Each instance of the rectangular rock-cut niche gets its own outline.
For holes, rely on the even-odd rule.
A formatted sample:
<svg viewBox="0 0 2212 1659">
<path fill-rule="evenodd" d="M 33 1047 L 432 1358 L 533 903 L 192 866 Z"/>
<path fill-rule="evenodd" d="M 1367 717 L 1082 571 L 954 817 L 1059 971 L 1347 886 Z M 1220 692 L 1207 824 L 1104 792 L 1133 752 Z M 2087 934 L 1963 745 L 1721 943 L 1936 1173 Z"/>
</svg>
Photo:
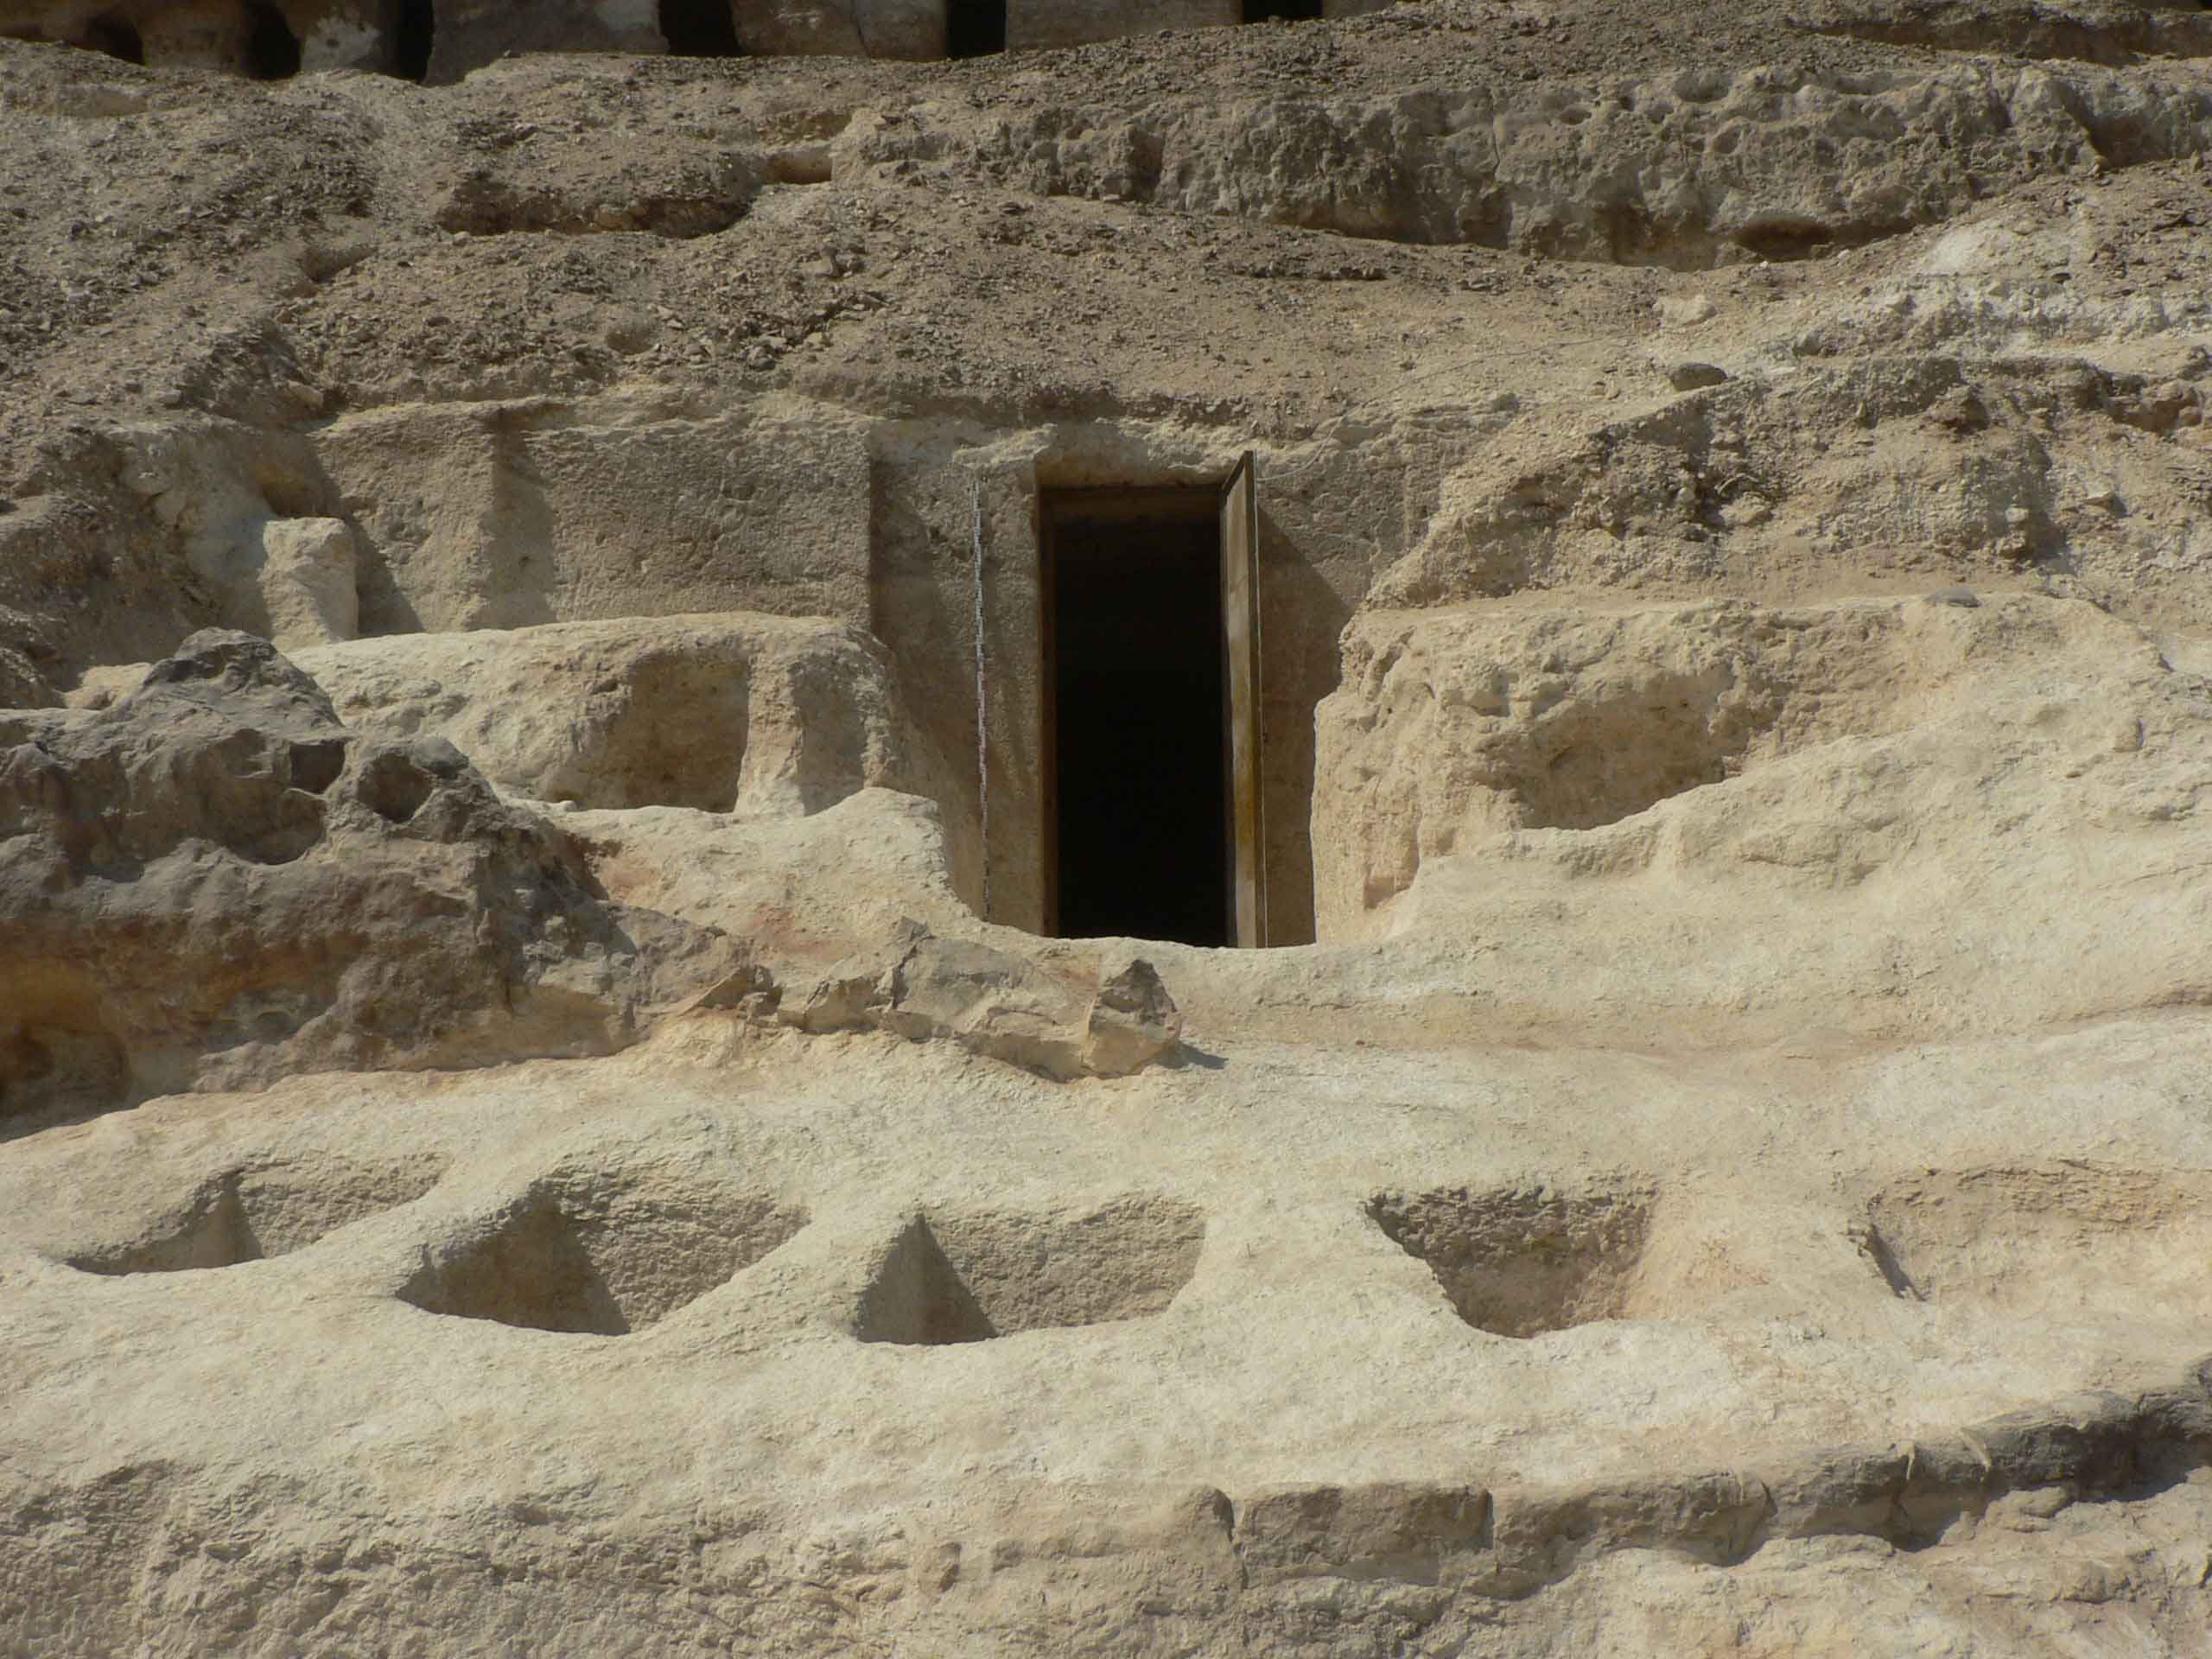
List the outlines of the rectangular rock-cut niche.
<svg viewBox="0 0 2212 1659">
<path fill-rule="evenodd" d="M 499 1212 L 426 1250 L 422 1267 L 398 1292 L 399 1299 L 429 1313 L 557 1333 L 622 1336 L 646 1328 L 707 1294 L 777 1249 L 805 1224 L 805 1211 L 765 1191 L 681 1177 L 657 1168 L 601 1174 L 579 1170 L 543 1179 Z"/>
<path fill-rule="evenodd" d="M 913 1217 L 875 1261 L 856 1309 L 853 1330 L 861 1340 L 908 1345 L 948 1345 L 984 1341 L 1030 1330 L 1085 1325 L 1145 1317 L 1166 1310 L 1195 1272 L 1205 1231 L 1204 1212 L 1182 1201 L 1158 1195 L 1131 1195 L 1084 1212 L 980 1211 Z"/>
<path fill-rule="evenodd" d="M 1413 1194 L 1394 1191 L 1376 1193 L 1366 1204 L 1368 1216 L 1394 1243 L 1428 1267 L 1460 1319 L 1477 1331 L 1522 1339 L 1599 1320 L 1635 1316 L 1634 1294 L 1649 1228 L 1651 1195 L 1635 1189 L 1564 1192 L 1531 1184 L 1480 1190 L 1449 1186 Z"/>
<path fill-rule="evenodd" d="M 324 1155 L 302 1160 L 243 1166 L 202 1183 L 183 1201 L 142 1217 L 121 1215 L 111 1218 L 111 1241 L 82 1249 L 67 1258 L 80 1271 L 114 1275 L 213 1269 L 282 1256 L 315 1243 L 331 1231 L 417 1198 L 439 1180 L 443 1160 L 426 1156 L 376 1163 Z"/>
</svg>

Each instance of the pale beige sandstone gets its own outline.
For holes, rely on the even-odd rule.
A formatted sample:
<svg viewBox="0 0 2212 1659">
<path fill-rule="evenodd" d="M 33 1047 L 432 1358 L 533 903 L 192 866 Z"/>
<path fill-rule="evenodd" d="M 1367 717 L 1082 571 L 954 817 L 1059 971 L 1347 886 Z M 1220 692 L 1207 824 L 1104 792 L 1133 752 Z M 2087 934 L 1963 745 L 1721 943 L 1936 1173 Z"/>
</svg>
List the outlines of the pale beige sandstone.
<svg viewBox="0 0 2212 1659">
<path fill-rule="evenodd" d="M 550 805 L 620 811 L 664 805 L 745 817 L 811 815 L 872 787 L 939 792 L 943 785 L 893 699 L 880 648 L 855 629 L 826 621 L 738 614 L 564 624 L 450 634 L 385 636 L 321 650 L 314 640 L 290 655 L 331 696 L 336 714 L 349 728 L 395 742 L 432 737 L 454 744 L 500 788 Z M 91 671 L 68 701 L 75 707 L 105 708 L 143 682 L 145 665 L 120 665 Z"/>
<path fill-rule="evenodd" d="M 923 793 L 931 786 L 892 695 L 880 648 L 856 630 L 817 621 L 736 615 L 556 625 L 505 632 L 400 636 L 296 654 L 297 662 L 330 692 L 341 719 L 382 737 L 442 737 L 464 750 L 494 782 L 544 801 L 613 810 L 668 804 L 747 815 L 816 813 L 865 788 L 887 785 Z"/>
<path fill-rule="evenodd" d="M 2141 632 L 2077 601 L 1961 594 L 1773 612 L 1724 601 L 1681 609 L 1562 612 L 1516 607 L 1370 613 L 1348 632 L 1346 683 L 1323 707 L 1316 830 L 1325 930 L 1331 933 L 1514 937 L 1520 985 L 1502 993 L 1507 1007 L 1629 994 L 1751 1014 L 1955 1027 L 2031 1007 L 2069 1017 L 2202 996 L 2204 912 L 2191 875 L 2207 856 L 2199 823 L 2209 777 L 2207 681 L 2170 667 Z M 1995 976 L 2012 993 L 1977 1009 L 1960 981 Z M 1844 988 L 1878 983 L 1886 994 L 1868 1006 Z"/>
<path fill-rule="evenodd" d="M 261 632 L 281 650 L 352 639 L 358 629 L 358 579 L 353 526 L 339 519 L 296 518 L 270 521 L 261 533 L 262 565 L 255 575 L 264 614 Z"/>
<path fill-rule="evenodd" d="M 860 159 L 879 161 L 969 143 L 1039 193 L 1104 196 L 1394 240 L 1487 245 L 1551 256 L 1694 268 L 1755 258 L 1789 259 L 1872 241 L 1961 213 L 1977 195 L 1975 164 L 2026 172 L 2125 144 L 2137 159 L 2196 156 L 2212 145 L 2212 108 L 2190 70 L 2126 76 L 2086 65 L 1971 64 L 1906 76 L 1825 78 L 1774 65 L 1692 67 L 1656 82 L 1624 76 L 1527 89 L 1421 90 L 1368 98 L 1283 97 L 1251 106 L 1175 99 L 1135 110 L 1062 105 L 981 132 L 957 108 L 931 105 Z M 1897 144 L 1897 135 L 1941 129 L 1942 145 Z"/>
<path fill-rule="evenodd" d="M 10 1416 L 30 1548 L 9 1556 L 26 1651 L 70 1630 L 94 1649 L 254 1614 L 246 1648 L 372 1641 L 528 1642 L 556 1652 L 645 1651 L 696 1638 L 701 1618 L 780 1649 L 894 1642 L 926 1652 L 1246 1643 L 1294 1650 L 1320 1604 L 1355 1652 L 1402 1641 L 1549 1652 L 1586 1623 L 1735 1612 L 1757 1651 L 1902 1645 L 1930 1625 L 1998 1652 L 2094 1633 L 2119 1609 L 2143 1637 L 2186 1649 L 2201 1567 L 2202 1488 L 2158 1471 L 2186 1471 L 2208 1407 L 2164 1354 L 2201 1329 L 2202 1297 L 2184 1274 L 2142 1285 L 2129 1276 L 2129 1233 L 2155 1183 L 2133 1173 L 2177 1150 L 2204 1159 L 2189 1111 L 2145 1073 L 2203 1052 L 2170 1022 L 2018 1045 L 1926 1046 L 1907 1065 L 1880 1058 L 1636 1059 L 1554 1050 L 1509 1063 L 1443 1052 L 1356 1065 L 1214 1027 L 1194 1038 L 1227 1070 L 1064 1086 L 883 1038 L 753 1039 L 736 1094 L 727 1059 L 700 1065 L 707 1023 L 656 1054 L 393 1088 L 370 1079 L 301 1080 L 269 1096 L 162 1103 L 11 1160 L 9 1287 L 14 1329 L 100 1364 L 48 1372 Z M 1517 1338 L 1472 1331 L 1362 1209 L 1375 1191 L 1466 1191 L 1506 1173 L 1497 1156 L 1446 1149 L 1448 1124 L 1565 1181 L 1568 1196 L 1614 1192 L 1599 1171 L 1565 1178 L 1559 1101 L 1632 1099 L 1605 1160 L 1668 1171 L 1626 1316 Z M 1860 1248 L 1925 1189 L 1923 1167 L 1974 1170 L 1999 1146 L 2000 1216 L 2071 1236 L 2076 1297 L 2021 1307 L 1946 1274 L 1941 1242 L 1896 1230 L 1929 1300 L 1898 1299 Z M 887 1298 L 955 1332 L 992 1287 L 1065 1262 L 1088 1276 L 1026 1305 L 1062 1312 L 1016 1334 L 933 1350 L 904 1344 Z M 1205 1222 L 1193 1274 L 1187 1222 L 1150 1224 L 1091 1262 L 1024 1242 L 1194 1210 Z M 126 1602 L 86 1580 L 81 1527 L 163 1587 Z M 601 1528 L 686 1566 L 643 1582 L 595 1559 Z M 2090 1599 L 2035 1592 L 1993 1626 L 1986 1586 L 2085 1580 L 2094 1563 L 2107 1589 Z M 209 1270 L 89 1279 L 78 1260 L 112 1266 L 190 1247 Z M 286 1493 L 228 1521 L 238 1466 L 281 1466 Z M 1797 1161 L 1746 1163 L 1786 1102 Z M 325 1207 L 277 1230 L 266 1192 L 308 1191 Z M 2107 1162 L 2053 1163 L 2093 1112 Z M 302 1328 L 346 1362 L 298 1386 Z M 407 1166 L 360 1173 L 362 1116 Z M 204 1390 L 220 1379 L 227 1405 L 212 1465 Z M 2166 1181 L 2183 1213 L 2204 1214 L 2202 1176 Z M 1670 1652 L 1668 1618 L 1624 1641 L 1631 1651 Z M 1086 1121 L 1098 1111 L 1147 1132 L 1107 1143 Z M 97 1485 L 68 1472 L 89 1459 L 112 1474 Z"/>
<path fill-rule="evenodd" d="M 859 952 L 832 965 L 818 976 L 793 982 L 775 1010 L 779 1020 L 814 1035 L 851 1030 L 882 1030 L 913 1041 L 950 1040 L 969 1051 L 1056 1078 L 1126 1076 L 1155 1062 L 1178 1060 L 1182 1015 L 1151 963 L 1140 958 L 1115 968 L 1064 951 L 1039 963 L 981 943 L 937 938 L 915 923 L 901 922 L 888 948 Z"/>
<path fill-rule="evenodd" d="M 641 907 L 683 915 L 759 943 L 776 956 L 822 967 L 852 950 L 855 941 L 888 941 L 901 921 L 914 920 L 943 933 L 973 923 L 950 882 L 940 810 L 928 799 L 869 788 L 812 816 L 741 817 L 674 807 L 569 812 L 557 820 L 576 840 L 610 897 Z M 833 868 L 846 879 L 826 882 L 810 874 Z"/>
<path fill-rule="evenodd" d="M 0 1655 L 942 1656 L 2199 1655 L 2212 1622 L 2212 1147 L 2205 817 L 2212 488 L 2200 12 L 2096 5 L 1419 1 L 1345 23 L 1199 30 L 958 66 L 658 60 L 650 8 L 442 8 L 434 87 L 318 72 L 269 87 L 0 44 Z M 1273 951 L 1036 938 L 1043 868 L 1038 520 L 1046 492 L 1100 484 L 1217 486 L 1248 448 L 1257 460 Z M 353 592 L 314 588 L 293 666 L 203 626 L 270 628 L 269 538 L 334 550 L 350 527 Z M 785 12 L 831 47 L 867 8 Z"/>
<path fill-rule="evenodd" d="M 1005 1060 L 1066 1071 L 1096 947 L 933 938 L 923 929 L 806 987 L 745 967 L 621 1057 L 445 1078 L 298 1077 L 260 1096 L 179 1098 L 11 1143 L 5 1268 L 20 1354 L 65 1339 L 105 1360 L 44 1377 L 13 1421 L 24 1550 L 8 1558 L 22 1649 L 200 1640 L 215 1606 L 251 1619 L 246 1651 L 320 1641 L 508 1642 L 511 1616 L 553 1652 L 652 1652 L 710 1626 L 777 1649 L 1217 1647 L 1296 1651 L 1319 1605 L 1348 1649 L 1548 1651 L 1594 1618 L 1650 1653 L 1732 1618 L 1753 1651 L 1859 1650 L 1933 1627 L 1994 1652 L 2095 1637 L 2094 1609 L 2126 1605 L 2139 1639 L 2186 1651 L 2206 1518 L 2189 1472 L 2212 1448 L 2212 1400 L 2183 1367 L 2209 1313 L 2189 1263 L 2212 1234 L 2211 1147 L 2189 1090 L 2206 1039 L 2183 1006 L 2063 1027 L 2089 945 L 2061 939 L 2066 973 L 2024 971 L 2009 944 L 1956 960 L 1910 1048 L 1852 1039 L 1837 1007 L 1882 1009 L 1894 982 L 1848 955 L 1788 997 L 1796 1040 L 1700 982 L 1727 953 L 1683 927 L 1694 887 L 1658 912 L 1612 899 L 1583 925 L 1560 902 L 1503 965 L 1496 923 L 1439 929 L 1417 908 L 1397 944 L 1242 955 L 1148 946 L 1182 1007 L 1181 1062 L 1123 1078 L 1058 1084 Z M 1916 795 L 1974 785 L 1993 761 L 2048 797 L 2077 753 L 2066 674 L 2154 715 L 2139 756 L 2172 791 L 2205 775 L 2156 713 L 2166 671 L 2129 629 L 2078 604 L 2023 598 L 1761 613 L 1743 607 L 1414 620 L 1433 674 L 1534 628 L 1637 683 L 1682 652 L 1731 663 L 1764 738 L 1802 747 L 1561 842 L 1684 812 L 1903 725 Z M 810 817 L 734 817 L 668 807 L 564 814 L 569 824 L 660 825 L 647 882 L 671 893 L 723 833 L 823 883 L 814 827 L 893 823 L 898 797 L 867 790 Z M 2134 917 L 2096 978 L 2133 1006 L 2186 1003 L 2202 920 L 2160 933 Z M 2038 893 L 2037 817 L 1952 811 L 1920 874 L 1998 868 Z M 283 1467 L 288 1495 L 230 1531 L 192 1351 L 220 1336 L 229 1465 Z M 194 1597 L 105 1598 L 82 1577 L 81 1526 L 154 1570 L 192 1554 Z M 1747 928 L 1742 880 L 1725 890 L 1777 978 L 1831 925 L 1802 896 Z M 588 1540 L 618 1519 L 633 1549 L 696 1560 L 673 1582 L 609 1579 Z M 2101 854 L 2147 798 L 2107 759 L 2071 780 L 2103 813 Z M 878 900 L 943 893 L 942 848 L 925 832 L 912 864 L 869 867 Z M 303 1332 L 346 1364 L 307 1391 L 289 1381 Z M 426 1590 L 415 1570 L 467 1536 L 486 1554 Z M 1645 1032 L 1637 1052 L 1566 1037 L 1573 1020 Z M 2056 1574 L 1997 1626 L 1986 1597 Z M 1649 938 L 1642 972 L 1573 982 Z M 1849 822 L 1866 858 L 1888 846 L 1879 816 Z M 80 1482 L 82 1459 L 167 1472 Z M 132 1401 L 129 1429 L 91 1427 L 107 1397 Z M 1467 1033 L 1536 1029 L 1554 1034 L 1516 1051 Z M 1982 815 L 2012 822 L 1999 842 L 1955 833 Z M 1114 1001 L 1156 1008 L 1132 969 Z M 493 1588 L 527 1560 L 530 1590 Z"/>
</svg>

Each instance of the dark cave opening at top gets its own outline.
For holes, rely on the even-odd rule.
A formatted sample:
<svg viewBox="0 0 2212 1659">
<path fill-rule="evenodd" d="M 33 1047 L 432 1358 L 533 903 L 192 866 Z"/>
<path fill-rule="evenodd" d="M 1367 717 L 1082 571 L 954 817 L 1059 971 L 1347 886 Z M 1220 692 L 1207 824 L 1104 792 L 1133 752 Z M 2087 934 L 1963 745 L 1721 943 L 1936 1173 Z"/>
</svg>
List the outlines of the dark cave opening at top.
<svg viewBox="0 0 2212 1659">
<path fill-rule="evenodd" d="M 671 55 L 702 57 L 734 57 L 745 54 L 735 29 L 734 12 L 728 0 L 659 0 L 658 22 Z"/>
<path fill-rule="evenodd" d="M 118 60 L 143 66 L 145 60 L 143 41 L 138 29 L 127 19 L 111 15 L 95 19 L 86 26 L 81 44 L 86 48 Z"/>
<path fill-rule="evenodd" d="M 1324 0 L 1245 0 L 1243 20 L 1247 24 L 1274 21 L 1290 22 L 1320 21 L 1324 16 Z"/>
<path fill-rule="evenodd" d="M 435 42 L 435 0 L 400 0 L 390 27 L 391 73 L 410 81 L 421 82 L 427 77 Z"/>
<path fill-rule="evenodd" d="M 302 66 L 302 43 L 277 7 L 263 0 L 250 0 L 245 9 L 247 25 L 243 66 L 246 75 L 257 79 L 283 79 L 297 74 Z"/>
<path fill-rule="evenodd" d="M 1007 10 L 1006 0 L 948 0 L 946 10 L 946 56 L 952 59 L 980 57 L 1005 52 L 1007 42 Z"/>
</svg>

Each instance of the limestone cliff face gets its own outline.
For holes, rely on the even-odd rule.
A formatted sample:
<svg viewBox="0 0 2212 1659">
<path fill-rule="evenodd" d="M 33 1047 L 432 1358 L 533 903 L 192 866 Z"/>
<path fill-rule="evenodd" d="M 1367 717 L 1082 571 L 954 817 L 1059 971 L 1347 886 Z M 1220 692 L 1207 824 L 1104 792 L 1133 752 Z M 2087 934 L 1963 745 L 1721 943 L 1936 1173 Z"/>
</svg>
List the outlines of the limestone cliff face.
<svg viewBox="0 0 2212 1659">
<path fill-rule="evenodd" d="M 1 5 L 0 99 L 0 1659 L 156 1654 L 1413 1656 L 2199 1653 L 2212 1612 L 2212 586 L 2211 40 L 2202 9 L 1976 0 L 1323 6 L 1008 5 L 1004 56 L 944 66 L 1002 22 L 958 5 Z M 1231 877 L 1263 879 L 1269 949 L 1058 934 L 1076 833 L 1108 897 L 1192 896 L 1193 937 L 1236 938 Z"/>
</svg>

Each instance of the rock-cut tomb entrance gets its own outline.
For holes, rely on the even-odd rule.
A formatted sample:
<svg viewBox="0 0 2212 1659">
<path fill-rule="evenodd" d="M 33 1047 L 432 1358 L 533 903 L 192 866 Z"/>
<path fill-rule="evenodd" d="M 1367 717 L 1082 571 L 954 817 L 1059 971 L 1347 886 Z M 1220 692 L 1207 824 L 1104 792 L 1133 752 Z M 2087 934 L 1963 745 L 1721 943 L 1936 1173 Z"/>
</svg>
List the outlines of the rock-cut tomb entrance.
<svg viewBox="0 0 2212 1659">
<path fill-rule="evenodd" d="M 1093 488 L 1046 493 L 1040 499 L 1046 932 L 1069 938 L 1137 937 L 1211 947 L 1266 944 L 1260 783 L 1256 521 L 1249 457 L 1223 488 Z"/>
</svg>

